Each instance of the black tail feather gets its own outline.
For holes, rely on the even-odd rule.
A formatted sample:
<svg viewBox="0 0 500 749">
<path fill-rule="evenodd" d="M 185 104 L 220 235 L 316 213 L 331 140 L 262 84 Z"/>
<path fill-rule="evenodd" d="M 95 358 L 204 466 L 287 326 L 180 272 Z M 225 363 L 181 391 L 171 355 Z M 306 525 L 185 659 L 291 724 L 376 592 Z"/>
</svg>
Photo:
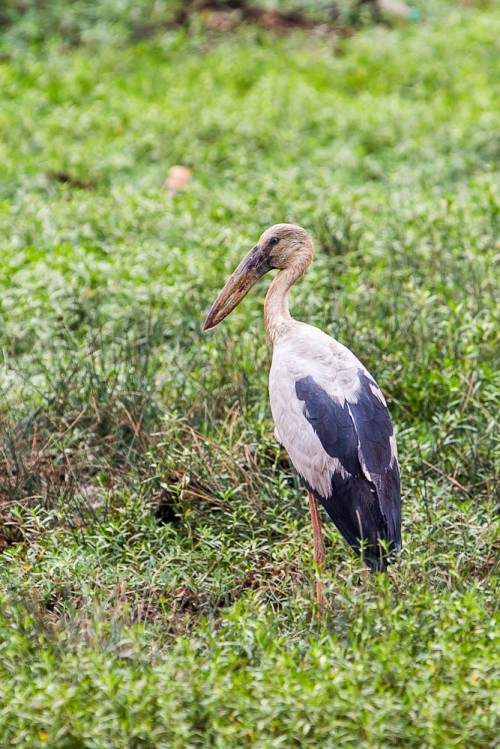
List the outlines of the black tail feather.
<svg viewBox="0 0 500 749">
<path fill-rule="evenodd" d="M 325 499 L 302 479 L 306 487 L 324 507 L 331 519 L 348 543 L 372 571 L 385 572 L 393 554 L 401 548 L 400 534 L 394 532 L 394 523 L 389 524 L 381 509 L 375 485 L 363 475 L 342 477 L 335 473 L 332 478 L 332 494 Z"/>
</svg>

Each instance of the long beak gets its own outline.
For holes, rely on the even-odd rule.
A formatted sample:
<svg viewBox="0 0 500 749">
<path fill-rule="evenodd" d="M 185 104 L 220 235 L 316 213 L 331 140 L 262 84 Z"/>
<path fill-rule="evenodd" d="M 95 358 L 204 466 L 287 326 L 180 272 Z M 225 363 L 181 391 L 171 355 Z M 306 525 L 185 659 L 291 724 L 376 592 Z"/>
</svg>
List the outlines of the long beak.
<svg viewBox="0 0 500 749">
<path fill-rule="evenodd" d="M 257 281 L 271 268 L 268 255 L 257 243 L 241 262 L 227 281 L 214 303 L 205 321 L 203 331 L 212 328 L 222 321 L 240 302 Z"/>
</svg>

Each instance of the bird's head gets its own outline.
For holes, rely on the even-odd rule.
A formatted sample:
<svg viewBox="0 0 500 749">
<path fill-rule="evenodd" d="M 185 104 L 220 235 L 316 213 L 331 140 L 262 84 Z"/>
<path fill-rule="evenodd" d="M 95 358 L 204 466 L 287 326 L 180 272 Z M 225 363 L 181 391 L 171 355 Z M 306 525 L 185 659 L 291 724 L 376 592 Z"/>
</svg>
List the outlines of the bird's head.
<svg viewBox="0 0 500 749">
<path fill-rule="evenodd" d="M 222 321 L 240 302 L 256 282 L 267 272 L 274 269 L 284 270 L 292 268 L 296 271 L 294 280 L 302 274 L 311 262 L 313 257 L 313 242 L 308 232 L 298 225 L 284 223 L 271 226 L 261 236 L 258 242 L 243 259 L 227 281 L 214 303 L 204 324 L 204 330 L 208 330 Z"/>
</svg>

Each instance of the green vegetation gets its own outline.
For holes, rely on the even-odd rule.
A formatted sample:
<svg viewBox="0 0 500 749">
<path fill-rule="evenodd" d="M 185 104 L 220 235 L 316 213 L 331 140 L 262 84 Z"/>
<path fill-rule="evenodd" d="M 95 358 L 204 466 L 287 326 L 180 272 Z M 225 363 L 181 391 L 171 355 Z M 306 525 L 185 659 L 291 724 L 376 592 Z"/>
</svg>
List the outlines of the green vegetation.
<svg viewBox="0 0 500 749">
<path fill-rule="evenodd" d="M 69 37 L 60 12 L 68 3 L 47 1 L 45 17 L 32 2 L 5 5 L 0 56 L 0 340 L 2 348 L 0 431 L 0 747 L 73 749 L 228 747 L 477 748 L 497 747 L 500 693 L 498 596 L 499 520 L 497 509 L 498 319 L 494 258 L 498 251 L 498 103 L 500 15 L 497 4 L 414 3 L 423 12 L 421 24 L 367 25 L 342 41 L 320 29 L 277 35 L 245 24 L 228 33 L 207 28 L 205 14 L 165 31 L 174 3 L 76 3 Z M 262 318 L 264 280 L 220 328 L 203 335 L 201 323 L 225 278 L 267 225 L 280 221 L 298 222 L 316 238 L 316 261 L 292 295 L 293 314 L 329 331 L 361 357 L 386 393 L 398 432 L 404 492 L 404 553 L 387 575 L 367 578 L 335 529 L 327 524 L 328 565 L 325 583 L 329 612 L 317 622 L 310 526 L 304 494 L 274 439 L 267 399 L 268 350 Z M 175 163 L 192 167 L 193 181 L 172 198 L 162 184 Z M 139 40 L 130 31 L 134 5 L 161 28 Z"/>
</svg>

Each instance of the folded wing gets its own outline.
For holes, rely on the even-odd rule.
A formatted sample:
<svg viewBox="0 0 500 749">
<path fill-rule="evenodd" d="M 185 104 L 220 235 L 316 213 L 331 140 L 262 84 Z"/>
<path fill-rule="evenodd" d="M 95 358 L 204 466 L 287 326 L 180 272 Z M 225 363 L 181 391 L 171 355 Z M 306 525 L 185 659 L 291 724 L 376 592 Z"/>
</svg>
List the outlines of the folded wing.
<svg viewBox="0 0 500 749">
<path fill-rule="evenodd" d="M 401 548 L 399 470 L 396 456 L 392 422 L 378 386 L 366 371 L 358 370 L 359 385 L 356 399 L 344 399 L 343 403 L 329 394 L 310 375 L 295 382 L 295 395 L 302 405 L 302 418 L 311 426 L 325 453 L 333 460 L 325 464 L 329 474 L 329 493 L 325 492 L 323 480 L 315 481 L 314 474 L 309 471 L 299 471 L 305 485 L 323 505 L 333 521 L 348 542 L 372 568 L 385 569 L 390 552 Z"/>
</svg>

